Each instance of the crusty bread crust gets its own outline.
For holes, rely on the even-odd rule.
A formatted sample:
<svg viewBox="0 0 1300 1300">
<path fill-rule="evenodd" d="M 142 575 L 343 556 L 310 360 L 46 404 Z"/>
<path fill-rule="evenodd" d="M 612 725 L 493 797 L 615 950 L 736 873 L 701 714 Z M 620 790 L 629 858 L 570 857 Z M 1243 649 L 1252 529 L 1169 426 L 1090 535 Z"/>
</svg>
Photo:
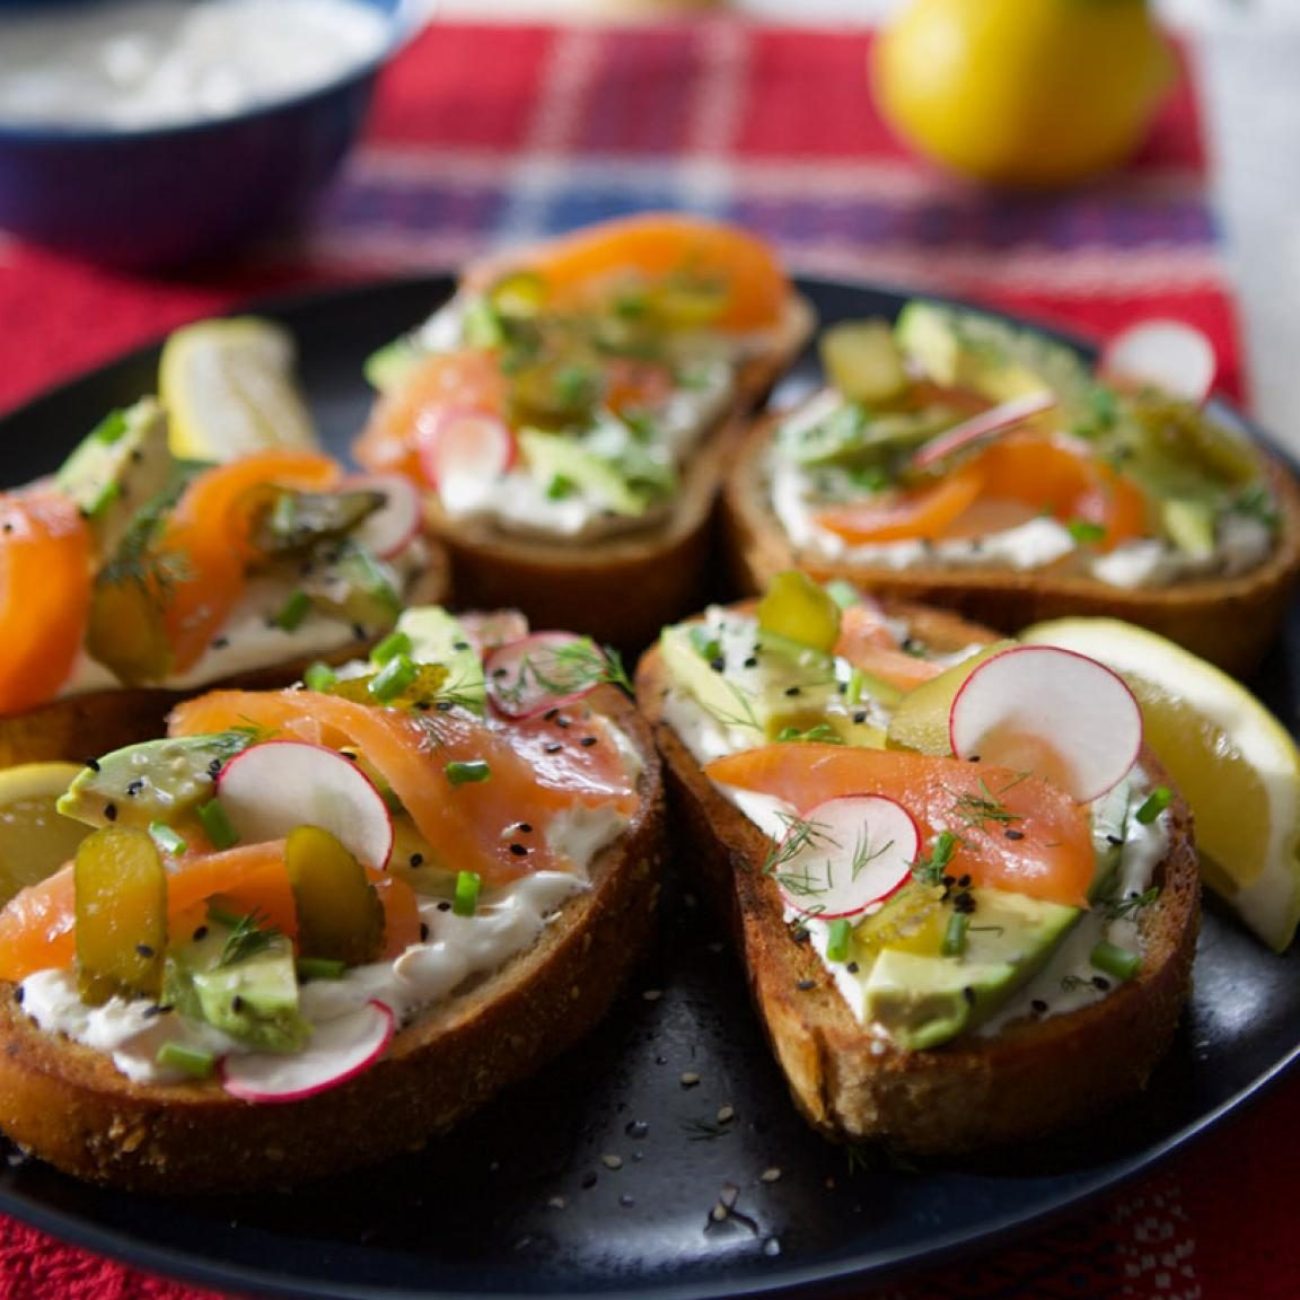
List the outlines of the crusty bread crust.
<svg viewBox="0 0 1300 1300">
<path fill-rule="evenodd" d="M 521 609 L 536 628 L 575 628 L 626 651 L 639 651 L 661 627 L 698 606 L 707 587 L 711 565 L 712 522 L 719 484 L 746 417 L 764 402 L 780 374 L 793 362 L 813 328 L 813 311 L 807 300 L 795 297 L 772 352 L 747 361 L 738 373 L 735 402 L 691 457 L 667 517 L 653 526 L 594 540 L 556 541 L 504 531 L 490 521 L 455 520 L 446 514 L 432 493 L 425 502 L 428 525 L 450 553 L 457 600 L 473 608 L 511 607 Z"/>
<path fill-rule="evenodd" d="M 159 736 L 165 729 L 167 715 L 176 704 L 199 693 L 224 688 L 259 690 L 279 688 L 298 680 L 312 662 L 343 663 L 367 653 L 380 638 L 351 642 L 328 654 L 304 656 L 184 690 L 138 687 L 103 689 L 60 698 L 25 712 L 0 717 L 0 768 L 28 762 L 59 760 L 81 761 Z M 406 605 L 446 603 L 450 595 L 449 566 L 443 547 L 431 544 L 427 564 L 407 594 Z"/>
<path fill-rule="evenodd" d="M 1115 617 L 1147 627 L 1239 676 L 1253 672 L 1276 637 L 1300 571 L 1300 491 L 1292 474 L 1281 462 L 1264 453 L 1268 477 L 1280 506 L 1280 531 L 1274 551 L 1262 565 L 1238 577 L 1197 579 L 1159 588 L 1123 589 L 1086 576 L 1009 569 L 973 569 L 921 564 L 901 569 L 829 559 L 793 545 L 771 508 L 764 460 L 780 417 L 768 415 L 745 434 L 724 484 L 722 516 L 728 567 L 739 590 L 747 594 L 762 591 L 775 572 L 800 567 L 823 582 L 841 577 L 898 599 L 939 605 L 1011 633 L 1040 620 L 1074 615 Z"/>
<path fill-rule="evenodd" d="M 651 722 L 663 759 L 672 815 L 707 888 L 727 918 L 744 962 L 752 996 L 799 1110 L 823 1135 L 840 1140 L 881 1139 L 916 1153 L 952 1153 L 1034 1137 L 1096 1115 L 1141 1087 L 1170 1042 L 1189 989 L 1199 916 L 1199 874 L 1192 841 L 1190 812 L 1181 797 L 1174 798 L 1171 850 L 1155 871 L 1161 897 L 1140 914 L 1145 961 L 1138 976 L 1090 1007 L 1038 1020 L 1017 1022 L 992 1038 L 972 1037 L 926 1051 L 902 1051 L 873 1040 L 855 1020 L 817 954 L 792 939 L 776 884 L 759 871 L 771 842 L 717 791 L 663 716 L 662 702 L 669 684 L 657 648 L 643 658 L 637 674 L 638 703 Z M 909 618 L 915 635 L 942 652 L 990 639 L 990 633 L 943 612 L 892 606 L 891 611 Z M 1169 781 L 1150 752 L 1143 751 L 1142 764 L 1157 782 Z"/>
<path fill-rule="evenodd" d="M 300 1102 L 254 1105 L 231 1097 L 214 1081 L 169 1085 L 136 1084 L 116 1071 L 109 1056 L 38 1028 L 20 1009 L 13 984 L 0 983 L 0 1129 L 21 1146 L 75 1176 L 124 1188 L 171 1193 L 238 1191 L 286 1185 L 377 1161 L 420 1146 L 581 1038 L 603 1015 L 652 934 L 662 865 L 664 820 L 661 773 L 649 731 L 632 704 L 612 687 L 601 687 L 590 702 L 629 734 L 645 760 L 638 810 L 622 837 L 592 863 L 592 889 L 567 901 L 534 947 L 425 1013 L 396 1035 L 388 1057 L 346 1084 Z"/>
</svg>

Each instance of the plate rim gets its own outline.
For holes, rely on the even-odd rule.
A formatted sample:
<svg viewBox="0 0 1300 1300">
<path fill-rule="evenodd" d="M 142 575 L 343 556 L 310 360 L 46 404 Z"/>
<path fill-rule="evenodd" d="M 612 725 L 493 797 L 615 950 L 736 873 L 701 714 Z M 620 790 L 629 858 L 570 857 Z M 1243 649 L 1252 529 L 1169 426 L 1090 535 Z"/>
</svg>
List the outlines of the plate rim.
<svg viewBox="0 0 1300 1300">
<path fill-rule="evenodd" d="M 1071 1187 L 1051 1193 L 1047 1201 L 929 1239 L 923 1247 L 911 1241 L 863 1255 L 784 1267 L 774 1258 L 771 1275 L 729 1280 L 724 1274 L 711 1274 L 693 1281 L 649 1284 L 597 1290 L 574 1287 L 587 1300 L 698 1300 L 721 1295 L 773 1295 L 860 1281 L 880 1281 L 993 1246 L 1020 1231 L 1039 1230 L 1156 1168 L 1275 1087 L 1300 1061 L 1299 1033 L 1293 1046 L 1230 1096 L 1160 1140 L 1076 1178 Z M 59 1239 L 129 1266 L 204 1286 L 315 1300 L 466 1300 L 513 1300 L 543 1292 L 434 1289 L 299 1278 L 192 1253 L 56 1208 L 0 1183 L 0 1212 Z M 243 299 L 195 320 L 251 314 L 302 319 L 320 308 L 393 292 L 428 290 L 432 307 L 456 290 L 457 271 L 437 267 L 396 274 L 306 285 L 280 293 Z M 1053 323 L 954 295 L 918 292 L 896 284 L 856 277 L 793 273 L 790 280 L 798 290 L 859 293 L 901 302 L 917 297 L 986 314 L 1021 327 L 1030 327 L 1093 359 L 1100 351 L 1098 340 Z M 171 329 L 43 387 L 0 415 L 0 432 L 29 418 L 69 389 L 92 385 L 157 353 Z M 1215 393 L 1208 404 L 1295 471 L 1299 458 L 1235 403 Z"/>
</svg>

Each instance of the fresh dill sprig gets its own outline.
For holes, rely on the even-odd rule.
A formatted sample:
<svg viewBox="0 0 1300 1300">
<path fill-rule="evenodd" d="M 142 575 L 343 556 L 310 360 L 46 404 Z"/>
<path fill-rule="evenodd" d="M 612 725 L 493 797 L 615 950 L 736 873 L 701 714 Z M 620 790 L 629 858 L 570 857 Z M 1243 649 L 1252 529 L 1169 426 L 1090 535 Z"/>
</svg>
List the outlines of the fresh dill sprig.
<svg viewBox="0 0 1300 1300">
<path fill-rule="evenodd" d="M 763 875 L 775 875 L 779 869 L 789 863 L 807 848 L 826 836 L 827 828 L 824 824 L 792 814 L 777 814 L 786 829 L 781 837 L 772 837 L 772 843 L 761 869 Z"/>
<path fill-rule="evenodd" d="M 1022 815 L 1011 811 L 998 797 L 1024 778 L 1011 782 L 995 795 L 982 776 L 979 783 L 981 793 L 977 795 L 969 792 L 958 795 L 956 799 L 955 810 L 965 825 L 982 829 L 989 821 L 1005 825 L 1024 819 Z"/>
<path fill-rule="evenodd" d="M 1123 899 L 1113 897 L 1103 900 L 1106 916 L 1109 919 L 1130 918 L 1137 912 L 1153 904 L 1159 898 L 1160 890 L 1159 886 L 1153 886 L 1141 893 L 1131 893 Z"/>
<path fill-rule="evenodd" d="M 159 550 L 156 545 L 169 513 L 175 504 L 180 488 L 172 487 L 156 495 L 135 513 L 111 558 L 95 579 L 101 586 L 118 586 L 133 582 L 158 597 L 165 597 L 175 583 L 188 576 L 190 567 L 184 555 L 176 552 Z"/>
<path fill-rule="evenodd" d="M 721 679 L 737 702 L 738 712 L 733 714 L 724 711 L 714 705 L 701 702 L 702 706 L 713 718 L 724 726 L 742 728 L 750 728 L 761 732 L 763 727 L 754 710 L 751 696 L 735 683 Z"/>
<path fill-rule="evenodd" d="M 231 928 L 216 964 L 217 968 L 235 965 L 266 950 L 280 934 L 279 929 L 273 925 L 257 910 L 235 918 L 211 909 L 210 914 L 215 920 L 231 924 Z"/>
<path fill-rule="evenodd" d="M 929 885 L 938 885 L 942 884 L 952 857 L 961 842 L 960 838 L 950 831 L 944 831 L 935 837 L 930 846 L 929 852 L 918 859 L 912 868 L 912 876 L 921 883 Z"/>
<path fill-rule="evenodd" d="M 830 724 L 822 722 L 804 731 L 792 726 L 781 729 L 777 737 L 778 742 L 844 744 L 843 738 L 839 734 Z"/>
<path fill-rule="evenodd" d="M 861 871 L 865 869 L 870 863 L 888 851 L 895 843 L 892 839 L 874 850 L 871 847 L 869 830 L 864 827 L 855 843 L 853 855 L 851 861 L 851 880 L 856 880 Z M 829 868 L 828 870 L 828 885 L 829 883 Z"/>
<path fill-rule="evenodd" d="M 589 638 L 583 637 L 535 656 L 526 656 L 521 662 L 518 675 L 513 683 L 497 688 L 500 695 L 509 702 L 517 702 L 525 696 L 530 678 L 546 694 L 560 696 L 581 692 L 600 685 L 614 685 L 628 694 L 632 694 L 632 684 L 618 652 L 612 647 L 598 645 Z"/>
</svg>

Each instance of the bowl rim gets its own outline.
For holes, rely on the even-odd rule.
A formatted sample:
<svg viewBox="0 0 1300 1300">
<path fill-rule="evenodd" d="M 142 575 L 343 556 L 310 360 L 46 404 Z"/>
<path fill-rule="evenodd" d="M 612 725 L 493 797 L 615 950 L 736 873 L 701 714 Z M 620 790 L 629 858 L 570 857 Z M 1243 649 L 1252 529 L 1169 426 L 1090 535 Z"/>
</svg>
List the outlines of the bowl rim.
<svg viewBox="0 0 1300 1300">
<path fill-rule="evenodd" d="M 309 104 L 372 78 L 425 28 L 438 9 L 438 0 L 395 0 L 391 7 L 371 0 L 351 0 L 379 13 L 387 28 L 383 43 L 374 54 L 319 85 L 287 95 L 260 101 L 236 112 L 154 125 L 115 127 L 83 123 L 61 124 L 47 121 L 7 123 L 0 117 L 0 148 L 6 144 L 53 145 L 103 144 L 109 142 L 133 142 L 180 137 L 229 128 Z M 78 0 L 91 3 L 103 0 Z"/>
</svg>

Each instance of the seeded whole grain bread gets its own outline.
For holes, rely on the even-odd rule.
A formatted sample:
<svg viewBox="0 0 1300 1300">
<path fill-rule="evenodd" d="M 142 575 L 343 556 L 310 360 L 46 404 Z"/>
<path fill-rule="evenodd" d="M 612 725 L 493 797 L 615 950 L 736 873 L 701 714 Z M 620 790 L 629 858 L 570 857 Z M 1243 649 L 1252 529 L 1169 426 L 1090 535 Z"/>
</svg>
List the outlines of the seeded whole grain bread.
<svg viewBox="0 0 1300 1300">
<path fill-rule="evenodd" d="M 1158 587 L 1122 588 L 1088 576 L 1002 567 L 968 568 L 926 562 L 901 569 L 828 558 L 793 544 L 771 506 L 766 461 L 780 418 L 772 414 L 756 422 L 739 441 L 723 487 L 722 522 L 728 569 L 738 590 L 745 595 L 762 591 L 776 572 L 799 567 L 822 582 L 842 578 L 899 600 L 937 605 L 1010 633 L 1036 621 L 1067 616 L 1101 616 L 1122 619 L 1151 629 L 1238 676 L 1253 672 L 1275 639 L 1300 572 L 1300 491 L 1290 470 L 1263 452 L 1268 478 L 1279 506 L 1280 529 L 1274 549 L 1263 564 L 1239 576 L 1200 578 Z"/>
<path fill-rule="evenodd" d="M 503 530 L 490 520 L 458 520 L 447 516 L 433 493 L 426 498 L 427 526 L 449 551 L 457 599 L 472 608 L 520 608 L 535 629 L 572 628 L 627 651 L 638 651 L 667 624 L 701 604 L 715 561 L 713 527 L 717 493 L 727 463 L 735 452 L 735 443 L 749 415 L 763 403 L 781 374 L 795 359 L 813 330 L 814 311 L 806 299 L 794 297 L 769 351 L 744 362 L 738 370 L 735 399 L 689 458 L 666 517 L 650 526 L 591 540 L 557 540 Z"/>
<path fill-rule="evenodd" d="M 160 736 L 164 730 L 168 713 L 178 702 L 209 690 L 228 688 L 260 690 L 284 687 L 300 679 L 309 665 L 318 660 L 338 665 L 368 653 L 381 637 L 354 640 L 330 653 L 297 657 L 185 690 L 144 687 L 124 687 L 89 691 L 56 699 L 30 710 L 0 717 L 0 767 L 49 760 L 81 761 Z M 426 565 L 406 595 L 407 605 L 444 604 L 450 596 L 449 567 L 443 548 L 430 543 Z"/>
<path fill-rule="evenodd" d="M 664 817 L 661 772 L 648 728 L 629 700 L 612 687 L 600 687 L 587 702 L 623 729 L 643 756 L 639 807 L 620 838 L 597 855 L 591 867 L 591 889 L 567 899 L 533 948 L 510 959 L 498 972 L 471 981 L 397 1032 L 387 1057 L 345 1084 L 302 1101 L 257 1105 L 228 1096 L 215 1080 L 167 1085 L 133 1083 L 115 1069 L 109 1056 L 37 1027 L 23 1012 L 12 984 L 0 982 L 0 1129 L 23 1148 L 76 1177 L 128 1189 L 167 1193 L 234 1192 L 282 1186 L 368 1164 L 419 1147 L 576 1042 L 603 1017 L 653 932 L 663 855 Z"/>
<path fill-rule="evenodd" d="M 1089 1007 L 1041 1019 L 1018 1021 L 991 1038 L 966 1037 L 934 1049 L 907 1052 L 877 1041 L 856 1021 L 812 945 L 797 943 L 785 921 L 778 886 L 761 872 L 771 841 L 715 788 L 664 716 L 662 704 L 670 683 L 657 648 L 644 655 L 637 673 L 637 701 L 651 724 L 664 761 L 666 786 L 682 853 L 726 918 L 745 969 L 753 1001 L 800 1112 L 826 1137 L 847 1141 L 877 1139 L 918 1154 L 950 1154 L 1032 1138 L 1093 1117 L 1142 1087 L 1170 1043 L 1189 991 L 1199 916 L 1200 883 L 1189 808 L 1179 795 L 1173 799 L 1170 849 L 1154 874 L 1160 897 L 1139 915 L 1144 961 L 1138 976 Z M 991 640 L 992 633 L 946 612 L 893 604 L 889 613 L 906 618 L 914 635 L 940 653 Z M 1152 754 L 1144 749 L 1140 762 L 1156 782 L 1170 783 Z"/>
</svg>

